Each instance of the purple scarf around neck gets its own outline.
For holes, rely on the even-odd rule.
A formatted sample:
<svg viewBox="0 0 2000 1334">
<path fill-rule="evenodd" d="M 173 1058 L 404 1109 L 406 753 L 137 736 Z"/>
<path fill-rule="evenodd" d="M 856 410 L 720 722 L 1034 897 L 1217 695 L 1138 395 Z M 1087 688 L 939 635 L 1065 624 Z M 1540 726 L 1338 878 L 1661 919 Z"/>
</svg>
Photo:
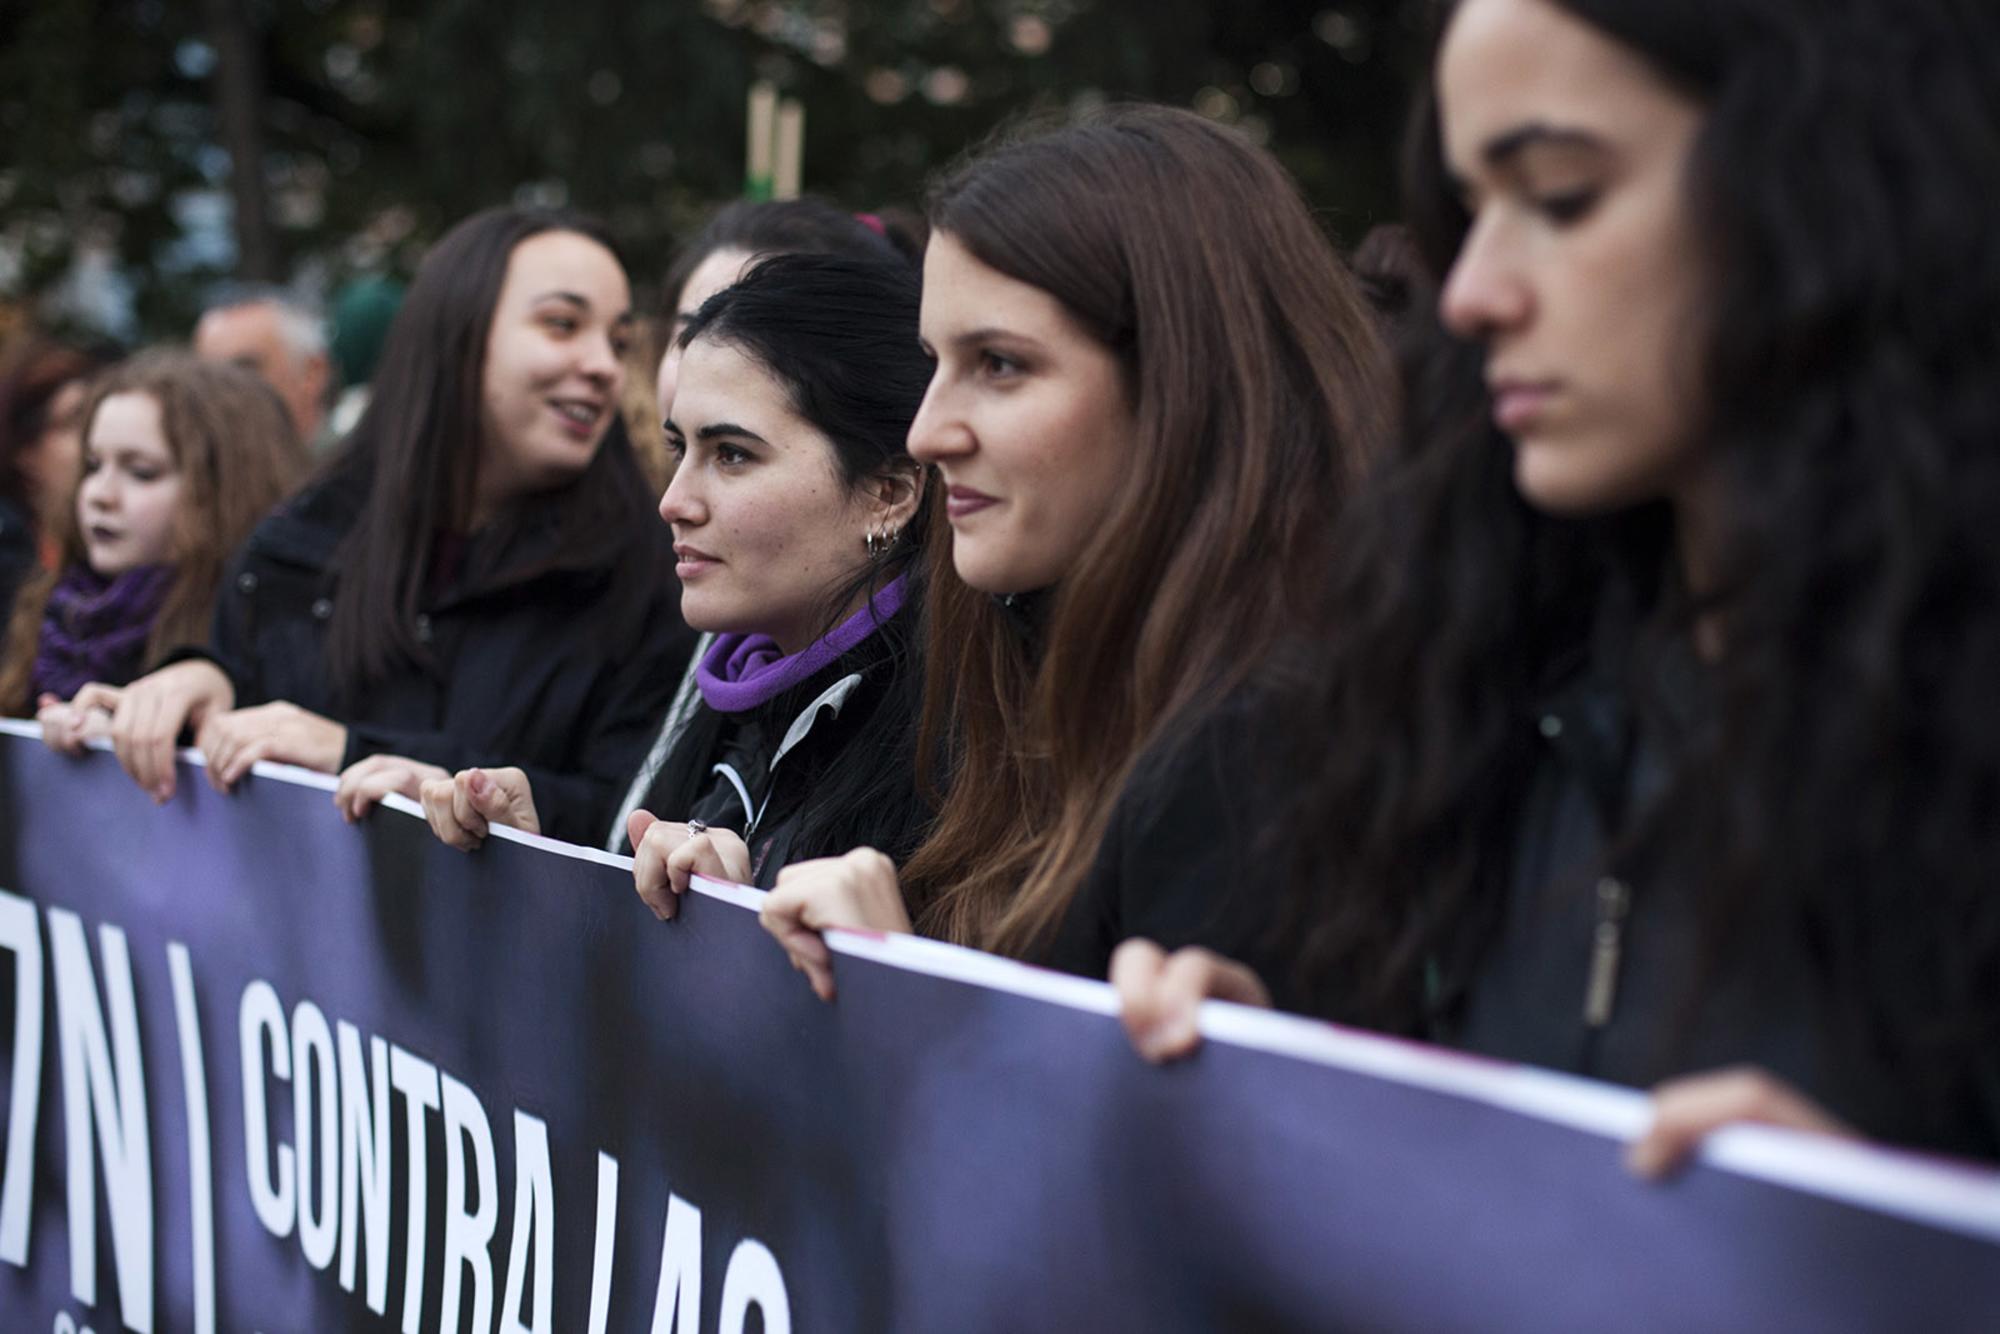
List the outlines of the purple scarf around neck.
<svg viewBox="0 0 2000 1334">
<path fill-rule="evenodd" d="M 875 592 L 869 603 L 827 634 L 796 654 L 785 656 L 773 639 L 766 635 L 718 634 L 696 669 L 696 682 L 706 705 L 722 713 L 739 713 L 759 706 L 808 679 L 865 640 L 881 624 L 893 617 L 903 605 L 906 578 L 899 576 Z"/>
<path fill-rule="evenodd" d="M 50 595 L 44 615 L 31 678 L 34 698 L 49 692 L 67 701 L 85 684 L 95 681 L 121 685 L 136 677 L 143 664 L 145 645 L 176 574 L 172 565 L 142 566 L 107 579 L 79 563 L 66 569 Z"/>
</svg>

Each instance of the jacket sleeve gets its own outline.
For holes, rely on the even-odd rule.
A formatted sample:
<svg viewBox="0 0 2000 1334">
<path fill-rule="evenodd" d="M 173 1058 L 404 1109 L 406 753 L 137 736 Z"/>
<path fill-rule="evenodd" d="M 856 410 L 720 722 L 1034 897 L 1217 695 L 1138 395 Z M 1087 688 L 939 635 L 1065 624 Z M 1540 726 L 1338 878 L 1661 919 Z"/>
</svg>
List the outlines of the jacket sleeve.
<svg viewBox="0 0 2000 1334">
<path fill-rule="evenodd" d="M 228 564 L 217 590 L 208 644 L 176 646 L 161 658 L 159 668 L 194 659 L 212 662 L 230 679 L 237 708 L 265 703 L 252 649 L 249 610 L 250 598 L 240 589 L 240 581 L 248 577 L 249 551 L 239 550 Z"/>
<path fill-rule="evenodd" d="M 454 771 L 466 768 L 518 765 L 528 777 L 544 835 L 593 847 L 602 843 L 614 810 L 644 758 L 692 650 L 693 635 L 674 614 L 657 623 L 661 626 L 620 662 L 602 672 L 583 713 L 578 733 L 561 765 L 521 763 L 520 756 L 494 753 L 444 731 L 402 729 L 364 722 L 350 724 L 342 768 L 373 754 L 397 754 Z"/>
</svg>

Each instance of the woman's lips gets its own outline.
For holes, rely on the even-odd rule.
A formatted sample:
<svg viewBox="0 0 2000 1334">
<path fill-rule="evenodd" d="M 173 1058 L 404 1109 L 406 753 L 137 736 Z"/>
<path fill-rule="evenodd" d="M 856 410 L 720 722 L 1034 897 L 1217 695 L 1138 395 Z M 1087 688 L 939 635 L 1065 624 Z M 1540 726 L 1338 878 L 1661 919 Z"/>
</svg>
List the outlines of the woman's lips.
<svg viewBox="0 0 2000 1334">
<path fill-rule="evenodd" d="M 949 518 L 955 520 L 968 516 L 998 503 L 997 498 L 969 487 L 953 486 L 947 489 L 947 513 Z"/>
<path fill-rule="evenodd" d="M 1514 382 L 1496 385 L 1492 391 L 1492 408 L 1493 420 L 1500 430 L 1511 435 L 1532 429 L 1544 414 L 1556 391 L 1554 384 Z"/>
<path fill-rule="evenodd" d="M 684 581 L 699 574 L 720 563 L 717 559 L 708 553 L 684 544 L 675 544 L 673 549 L 677 559 L 676 570 L 677 577 Z"/>
<path fill-rule="evenodd" d="M 587 441 L 594 437 L 598 430 L 604 413 L 603 407 L 574 400 L 550 400 L 550 406 L 558 422 L 565 433 L 580 441 Z"/>
</svg>

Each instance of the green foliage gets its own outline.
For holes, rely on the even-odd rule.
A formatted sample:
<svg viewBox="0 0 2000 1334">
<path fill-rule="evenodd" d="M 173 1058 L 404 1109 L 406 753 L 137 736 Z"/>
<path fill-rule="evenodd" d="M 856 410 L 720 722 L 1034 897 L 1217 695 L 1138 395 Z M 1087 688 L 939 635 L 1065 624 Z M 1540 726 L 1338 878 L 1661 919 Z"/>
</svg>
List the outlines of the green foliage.
<svg viewBox="0 0 2000 1334">
<path fill-rule="evenodd" d="M 806 188 L 860 207 L 918 203 L 925 179 L 1012 115 L 1140 96 L 1199 108 L 1268 141 L 1348 243 L 1391 210 L 1394 149 L 1418 52 L 1425 0 L 601 0 L 19 0 L 0 11 L 0 127 L 11 147 L 0 170 L 0 295 L 62 305 L 57 285 L 80 251 L 103 253 L 128 283 L 143 334 L 182 334 L 206 287 L 229 273 L 234 255 L 204 251 L 202 238 L 226 235 L 229 160 L 217 114 L 215 12 L 248 24 L 262 67 L 262 181 L 283 265 L 325 284 L 362 270 L 407 270 L 426 243 L 467 211 L 512 198 L 567 203 L 602 214 L 622 241 L 645 298 L 681 238 L 710 204 L 741 191 L 746 87 L 767 77 L 807 106 Z"/>
</svg>

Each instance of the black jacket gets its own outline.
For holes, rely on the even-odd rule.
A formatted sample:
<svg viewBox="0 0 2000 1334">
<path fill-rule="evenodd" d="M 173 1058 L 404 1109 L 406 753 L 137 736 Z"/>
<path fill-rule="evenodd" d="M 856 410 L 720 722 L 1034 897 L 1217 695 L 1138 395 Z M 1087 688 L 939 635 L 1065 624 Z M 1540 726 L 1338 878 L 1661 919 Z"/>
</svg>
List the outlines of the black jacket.
<svg viewBox="0 0 2000 1334">
<path fill-rule="evenodd" d="M 637 805 L 672 821 L 693 819 L 740 834 L 752 852 L 752 883 L 769 888 L 782 868 L 794 860 L 838 855 L 858 846 L 875 846 L 900 864 L 919 844 L 933 813 L 917 796 L 913 757 L 921 669 L 913 629 L 921 594 L 913 592 L 910 602 L 860 644 L 763 706 L 731 715 L 702 704 L 690 674 L 611 831 L 610 848 L 627 853 L 623 815 Z"/>
<path fill-rule="evenodd" d="M 647 544 L 591 566 L 549 570 L 522 580 L 456 580 L 428 598 L 415 630 L 434 656 L 435 668 L 406 667 L 350 704 L 336 698 L 326 670 L 324 642 L 339 586 L 335 550 L 358 516 L 364 493 L 357 485 L 337 478 L 316 484 L 261 523 L 231 562 L 218 597 L 210 649 L 234 682 L 239 707 L 284 699 L 349 727 L 342 767 L 374 753 L 400 754 L 447 768 L 519 765 L 530 778 L 545 834 L 565 840 L 595 842 L 683 671 L 694 637 L 680 618 L 669 536 L 664 524 L 647 530 Z M 645 580 L 641 615 L 617 615 L 619 578 Z M 460 569 L 519 567 L 519 561 L 482 561 L 469 552 Z M 513 539 L 527 545 L 548 537 L 530 526 Z"/>
<path fill-rule="evenodd" d="M 1292 961 L 1277 935 L 1284 904 L 1282 872 L 1259 842 L 1265 828 L 1257 805 L 1269 789 L 1262 770 L 1276 750 L 1283 715 L 1274 690 L 1255 684 L 1241 688 L 1216 706 L 1179 721 L 1140 756 L 1119 796 L 1092 866 L 1037 963 L 1103 980 L 1113 951 L 1126 938 L 1145 937 L 1169 950 L 1199 944 L 1256 971 L 1281 1008 L 1295 1008 Z"/>
<path fill-rule="evenodd" d="M 1603 653 L 1548 692 L 1531 720 L 1541 747 L 1509 848 L 1494 863 L 1508 883 L 1500 918 L 1473 964 L 1463 994 L 1443 1012 L 1434 1037 L 1476 1052 L 1641 1087 L 1737 1064 L 1760 1066 L 1875 1138 L 1985 1158 L 2000 1158 L 2000 1051 L 1965 1073 L 1955 1106 L 1923 1106 L 1911 1094 L 1911 1083 L 1843 1028 L 1807 923 L 1749 918 L 1739 926 L 1733 951 L 1706 963 L 1693 889 L 1624 847 L 1622 836 L 1667 786 L 1672 762 L 1702 715 L 1705 683 L 1690 648 L 1676 646 L 1633 669 L 1610 669 Z"/>
</svg>

